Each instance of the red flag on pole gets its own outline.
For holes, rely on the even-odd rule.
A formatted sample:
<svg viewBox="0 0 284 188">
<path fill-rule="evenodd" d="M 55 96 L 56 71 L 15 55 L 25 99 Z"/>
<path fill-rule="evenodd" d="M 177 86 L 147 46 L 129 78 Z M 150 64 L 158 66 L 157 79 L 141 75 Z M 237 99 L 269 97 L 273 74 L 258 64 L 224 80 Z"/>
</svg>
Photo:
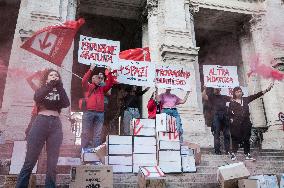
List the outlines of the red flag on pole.
<svg viewBox="0 0 284 188">
<path fill-rule="evenodd" d="M 58 25 L 50 26 L 42 29 L 38 31 L 20 47 L 24 49 L 56 65 L 61 66 L 62 62 L 69 50 L 73 41 L 74 37 L 78 30 L 86 21 L 82 18 L 76 21 L 68 21 L 62 24 Z"/>
<path fill-rule="evenodd" d="M 119 58 L 122 59 L 128 60 L 143 61 L 151 61 L 149 49 L 149 47 L 144 47 L 146 48 L 139 48 L 126 50 L 119 53 Z"/>
</svg>

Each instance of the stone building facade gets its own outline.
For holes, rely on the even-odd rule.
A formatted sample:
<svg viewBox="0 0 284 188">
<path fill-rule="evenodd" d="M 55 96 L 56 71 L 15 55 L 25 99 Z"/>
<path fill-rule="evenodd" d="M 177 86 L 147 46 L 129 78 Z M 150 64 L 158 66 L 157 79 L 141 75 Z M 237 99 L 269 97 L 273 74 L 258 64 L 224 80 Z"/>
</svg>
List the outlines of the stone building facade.
<svg viewBox="0 0 284 188">
<path fill-rule="evenodd" d="M 266 89 L 270 81 L 255 75 L 248 77 L 246 73 L 250 70 L 249 65 L 252 56 L 258 54 L 262 63 L 271 66 L 270 62 L 271 58 L 284 58 L 284 4 L 282 0 L 130 0 L 56 0 L 21 0 L 8 66 L 8 69 L 20 68 L 25 70 L 36 71 L 48 67 L 56 67 L 40 58 L 30 54 L 20 48 L 24 38 L 31 36 L 31 33 L 43 27 L 84 16 L 91 27 L 82 28 L 81 32 L 89 33 L 98 38 L 103 37 L 114 40 L 121 40 L 122 49 L 149 46 L 152 61 L 167 64 L 178 64 L 188 67 L 192 72 L 192 91 L 187 103 L 179 107 L 182 118 L 185 134 L 185 139 L 199 144 L 203 147 L 212 147 L 213 139 L 209 128 L 205 124 L 201 94 L 203 82 L 202 65 L 211 64 L 238 66 L 239 83 L 247 87 L 250 94 Z M 3 133 L 5 141 L 23 140 L 25 128 L 29 121 L 31 109 L 33 104 L 31 90 L 24 80 L 12 77 L 7 74 L 0 115 L 0 129 Z M 278 118 L 278 112 L 284 112 L 284 81 L 276 82 L 274 88 L 262 98 L 251 103 L 251 119 L 255 127 L 270 127 L 264 135 L 263 148 L 284 149 L 284 136 L 281 123 Z M 65 69 L 83 74 L 84 68 L 80 68 L 75 60 L 77 46 L 76 41 L 64 60 L 63 65 Z M 70 109 L 63 111 L 61 118 L 64 126 L 64 144 L 74 144 L 74 135 L 70 129 L 70 123 L 67 119 Z M 67 71 L 60 69 L 66 89 L 70 97 L 75 84 L 81 84 Z M 143 98 L 142 102 L 143 116 L 146 117 L 146 104 L 151 94 L 149 91 Z M 177 91 L 181 97 L 186 93 Z M 77 98 L 72 96 L 72 100 Z"/>
</svg>

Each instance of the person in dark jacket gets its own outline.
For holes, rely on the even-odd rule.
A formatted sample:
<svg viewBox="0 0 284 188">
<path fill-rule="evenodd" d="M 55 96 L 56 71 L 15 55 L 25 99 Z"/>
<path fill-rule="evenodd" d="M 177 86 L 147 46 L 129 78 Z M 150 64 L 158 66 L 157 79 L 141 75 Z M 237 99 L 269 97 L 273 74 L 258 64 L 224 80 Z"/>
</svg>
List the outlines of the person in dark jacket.
<svg viewBox="0 0 284 188">
<path fill-rule="evenodd" d="M 211 129 L 214 136 L 214 148 L 215 152 L 217 155 L 221 155 L 221 153 L 220 146 L 221 148 L 220 139 L 220 133 L 223 132 L 224 142 L 225 153 L 229 155 L 230 147 L 230 132 L 228 118 L 227 107 L 227 103 L 229 103 L 231 99 L 231 97 L 223 95 L 221 95 L 221 89 L 219 88 L 214 88 L 213 93 L 212 95 L 207 95 L 206 91 L 207 87 L 204 87 L 204 89 L 202 93 L 202 97 L 204 100 L 209 102 L 212 106 L 213 121 L 212 122 Z"/>
<path fill-rule="evenodd" d="M 244 149 L 245 159 L 248 160 L 256 160 L 251 156 L 250 151 L 250 141 L 252 124 L 250 120 L 249 106 L 249 103 L 256 99 L 260 97 L 269 91 L 270 91 L 273 86 L 273 84 L 269 84 L 271 85 L 265 90 L 249 96 L 247 97 L 243 97 L 243 93 L 241 88 L 236 86 L 233 90 L 233 100 L 230 102 L 229 107 L 230 129 L 232 141 L 232 149 L 231 158 L 232 160 L 236 160 L 236 155 L 235 155 L 238 150 L 239 145 L 242 141 L 244 145 Z"/>
<path fill-rule="evenodd" d="M 37 161 L 43 147 L 46 143 L 47 157 L 47 170 L 46 174 L 45 187 L 54 188 L 56 187 L 56 166 L 58 161 L 60 148 L 63 138 L 62 125 L 59 116 L 62 108 L 66 108 L 71 104 L 68 98 L 62 83 L 60 75 L 56 70 L 50 69 L 45 72 L 41 81 L 41 86 L 35 92 L 34 96 L 34 100 L 37 106 L 37 116 L 33 122 L 27 138 L 27 150 L 24 164 L 19 175 L 17 182 L 16 188 L 24 188 L 28 187 L 29 179 L 33 169 Z"/>
</svg>

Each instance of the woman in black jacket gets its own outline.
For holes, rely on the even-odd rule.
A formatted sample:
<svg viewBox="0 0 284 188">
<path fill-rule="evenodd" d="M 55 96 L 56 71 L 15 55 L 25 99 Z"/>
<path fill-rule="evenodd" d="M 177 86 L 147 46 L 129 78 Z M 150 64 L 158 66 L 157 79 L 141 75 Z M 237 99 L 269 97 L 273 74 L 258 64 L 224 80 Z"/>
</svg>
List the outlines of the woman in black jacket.
<svg viewBox="0 0 284 188">
<path fill-rule="evenodd" d="M 70 104 L 70 103 L 62 83 L 61 78 L 59 74 L 56 70 L 48 69 L 44 74 L 41 80 L 41 86 L 35 92 L 34 98 L 38 110 L 36 118 L 33 122 L 27 138 L 27 151 L 24 164 L 19 175 L 17 182 L 16 188 L 24 188 L 28 187 L 29 179 L 33 169 L 37 161 L 43 147 L 46 143 L 47 159 L 47 169 L 46 174 L 45 187 L 54 188 L 56 187 L 56 165 L 58 161 L 60 148 L 63 138 L 62 125 L 59 116 L 62 108 L 67 108 Z"/>
<path fill-rule="evenodd" d="M 236 157 L 235 153 L 237 152 L 239 144 L 243 141 L 244 147 L 245 160 L 255 160 L 250 154 L 250 141 L 252 124 L 250 120 L 249 106 L 249 103 L 256 99 L 260 97 L 269 91 L 270 91 L 273 86 L 273 84 L 269 84 L 271 85 L 265 90 L 249 96 L 247 97 L 243 97 L 243 93 L 241 88 L 236 86 L 233 90 L 233 98 L 229 105 L 230 128 L 230 129 L 232 141 L 232 150 L 231 159 L 236 161 Z"/>
</svg>

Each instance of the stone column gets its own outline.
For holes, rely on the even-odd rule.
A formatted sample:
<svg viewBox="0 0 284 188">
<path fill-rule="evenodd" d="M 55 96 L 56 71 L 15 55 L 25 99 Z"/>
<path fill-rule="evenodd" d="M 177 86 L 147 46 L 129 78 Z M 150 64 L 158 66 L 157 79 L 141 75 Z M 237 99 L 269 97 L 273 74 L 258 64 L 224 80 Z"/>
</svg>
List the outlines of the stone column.
<svg viewBox="0 0 284 188">
<path fill-rule="evenodd" d="M 53 68 L 59 70 L 63 79 L 64 86 L 70 99 L 71 80 L 72 76 L 70 73 L 39 57 L 28 52 L 20 48 L 25 38 L 30 37 L 32 33 L 42 28 L 47 26 L 61 23 L 67 20 L 74 19 L 76 10 L 76 0 L 63 0 L 59 1 L 45 0 L 22 0 L 21 2 L 11 53 L 8 70 L 13 74 L 8 74 L 6 81 L 5 89 L 3 98 L 2 111 L 7 114 L 3 124 L 1 125 L 0 129 L 4 131 L 5 140 L 8 141 L 23 140 L 25 135 L 24 132 L 28 125 L 33 104 L 33 91 L 28 85 L 25 79 L 25 76 L 18 74 L 14 74 L 14 69 L 19 70 L 22 72 L 27 72 L 32 73 L 38 70 L 42 70 L 46 68 Z M 64 139 L 63 143 L 68 144 L 74 143 L 75 136 L 71 132 L 70 123 L 67 119 L 70 109 L 64 109 L 61 114 L 64 134 Z M 73 46 L 69 51 L 62 65 L 65 69 L 72 70 L 73 54 Z"/>
<path fill-rule="evenodd" d="M 194 29 L 193 18 L 194 11 L 198 11 L 198 7 L 194 7 L 184 0 L 163 0 L 161 6 L 163 19 L 162 20 L 163 25 L 161 27 L 161 53 L 162 59 L 161 63 L 175 65 L 180 65 L 188 67 L 191 72 L 191 92 L 187 102 L 184 104 L 178 107 L 182 120 L 184 132 L 184 140 L 196 143 L 201 145 L 201 147 L 207 147 L 212 146 L 213 138 L 208 133 L 203 114 L 201 95 L 201 88 L 199 67 L 198 60 L 198 52 L 199 48 L 196 46 Z M 173 90 L 173 93 L 175 93 L 182 98 L 185 94 L 185 92 L 178 90 Z"/>
<path fill-rule="evenodd" d="M 252 74 L 249 78 L 247 74 L 250 70 L 250 66 L 249 66 L 251 59 L 255 54 L 254 48 L 251 37 L 245 30 L 240 37 L 240 44 L 242 56 L 244 74 L 243 76 L 247 85 L 248 90 L 248 94 L 251 95 L 261 90 L 260 85 L 260 79 L 258 75 Z M 250 116 L 254 127 L 265 127 L 266 125 L 266 121 L 264 111 L 264 107 L 262 101 L 259 99 L 250 103 Z"/>
<path fill-rule="evenodd" d="M 282 125 L 278 119 L 278 113 L 283 110 L 284 103 L 283 88 L 283 83 L 278 82 L 270 92 L 264 95 L 263 99 L 264 101 L 264 106 L 266 114 L 267 120 L 267 124 L 269 127 L 268 131 L 264 135 L 264 139 L 262 147 L 265 149 L 284 149 L 284 135 L 278 130 L 282 130 Z M 267 17 L 259 15 L 253 17 L 251 21 L 251 27 L 252 37 L 254 45 L 255 50 L 260 56 L 260 63 L 264 64 L 271 67 L 270 60 L 276 56 L 271 49 L 273 49 L 271 38 L 271 31 L 276 28 L 267 27 L 270 25 L 267 21 Z M 260 85 L 262 90 L 266 89 L 271 81 L 266 79 L 260 78 Z M 275 20 L 282 20 L 275 17 Z"/>
<path fill-rule="evenodd" d="M 145 8 L 146 13 L 147 17 L 147 22 L 143 24 L 142 29 L 142 46 L 144 47 L 148 46 L 150 50 L 151 60 L 154 63 L 159 62 L 161 58 L 160 56 L 159 49 L 160 44 L 159 43 L 160 38 L 159 29 L 159 22 L 158 13 L 159 15 L 158 8 L 158 0 L 147 0 L 147 4 Z M 147 103 L 155 89 L 156 88 L 152 88 L 142 96 L 142 116 L 143 118 L 147 118 L 148 116 Z"/>
</svg>

